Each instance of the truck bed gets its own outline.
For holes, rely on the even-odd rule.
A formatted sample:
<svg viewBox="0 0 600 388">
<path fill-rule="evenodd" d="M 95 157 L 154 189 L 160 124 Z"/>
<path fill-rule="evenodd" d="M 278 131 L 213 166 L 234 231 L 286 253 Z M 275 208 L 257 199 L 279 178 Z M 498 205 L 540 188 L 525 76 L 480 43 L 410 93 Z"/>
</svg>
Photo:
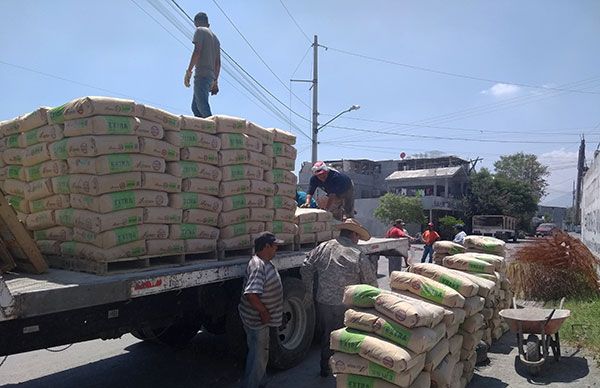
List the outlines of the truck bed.
<svg viewBox="0 0 600 388">
<path fill-rule="evenodd" d="M 209 260 L 173 267 L 165 267 L 104 276 L 56 269 L 51 269 L 46 273 L 40 275 L 22 274 L 6 274 L 0 278 L 0 305 L 4 311 L 0 316 L 0 321 L 18 318 L 23 318 L 116 302 L 125 301 L 133 298 L 207 284 L 242 277 L 249 257 L 235 257 L 225 261 Z M 361 249 L 367 254 L 375 254 L 386 251 L 395 251 L 406 255 L 408 251 L 408 239 L 373 238 L 368 241 L 359 243 Z M 283 270 L 300 267 L 305 257 L 306 251 L 279 252 L 273 261 L 278 270 Z"/>
</svg>

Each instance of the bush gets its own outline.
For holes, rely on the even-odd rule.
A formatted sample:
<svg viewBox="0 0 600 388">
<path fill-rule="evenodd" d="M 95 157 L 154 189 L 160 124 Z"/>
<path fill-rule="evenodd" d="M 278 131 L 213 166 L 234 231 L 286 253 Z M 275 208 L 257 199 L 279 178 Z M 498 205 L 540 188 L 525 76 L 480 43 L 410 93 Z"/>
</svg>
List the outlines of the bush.
<svg viewBox="0 0 600 388">
<path fill-rule="evenodd" d="M 459 224 L 464 225 L 464 221 L 460 219 L 448 215 L 443 217 L 439 219 L 438 233 L 440 234 L 441 239 L 446 240 L 453 240 L 455 233 L 456 235 L 455 225 Z"/>
</svg>

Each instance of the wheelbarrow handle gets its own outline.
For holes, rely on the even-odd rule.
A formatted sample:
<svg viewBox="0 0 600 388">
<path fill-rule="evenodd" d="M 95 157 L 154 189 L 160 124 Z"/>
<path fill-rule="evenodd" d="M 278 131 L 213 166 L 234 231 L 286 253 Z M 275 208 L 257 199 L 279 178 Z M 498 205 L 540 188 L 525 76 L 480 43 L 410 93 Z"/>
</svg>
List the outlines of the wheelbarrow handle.
<svg viewBox="0 0 600 388">
<path fill-rule="evenodd" d="M 549 323 L 553 316 L 556 310 L 556 309 L 555 307 L 547 318 L 545 323 L 544 326 L 544 327 Z"/>
</svg>

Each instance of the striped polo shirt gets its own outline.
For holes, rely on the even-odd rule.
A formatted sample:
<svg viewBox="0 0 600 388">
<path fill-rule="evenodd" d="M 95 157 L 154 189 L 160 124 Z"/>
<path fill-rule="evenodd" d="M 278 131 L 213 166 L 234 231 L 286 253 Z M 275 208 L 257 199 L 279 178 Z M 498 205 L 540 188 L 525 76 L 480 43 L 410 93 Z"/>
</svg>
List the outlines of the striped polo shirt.
<svg viewBox="0 0 600 388">
<path fill-rule="evenodd" d="M 247 326 L 254 328 L 264 327 L 261 321 L 258 311 L 253 308 L 245 295 L 250 294 L 258 294 L 259 298 L 269 312 L 271 320 L 266 326 L 279 327 L 282 323 L 283 307 L 283 288 L 280 275 L 271 261 L 265 261 L 255 255 L 248 263 L 244 280 L 243 291 L 239 306 L 239 311 L 242 322 Z"/>
</svg>

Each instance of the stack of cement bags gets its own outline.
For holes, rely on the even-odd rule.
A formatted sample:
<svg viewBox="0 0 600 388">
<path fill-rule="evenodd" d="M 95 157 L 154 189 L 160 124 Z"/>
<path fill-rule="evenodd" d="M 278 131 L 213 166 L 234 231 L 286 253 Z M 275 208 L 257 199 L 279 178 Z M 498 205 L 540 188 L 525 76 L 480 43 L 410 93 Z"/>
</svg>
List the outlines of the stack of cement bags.
<svg viewBox="0 0 600 388">
<path fill-rule="evenodd" d="M 367 382 L 374 387 L 430 387 L 431 374 L 424 370 L 430 353 L 442 342 L 448 345 L 444 338 L 446 334 L 446 325 L 443 321 L 444 317 L 444 309 L 431 304 L 366 285 L 347 286 L 344 296 L 344 304 L 349 307 L 345 314 L 344 323 L 346 327 L 332 332 L 330 340 L 331 349 L 335 351 L 330 361 L 331 368 L 336 377 L 338 387 L 351 388 L 355 382 Z"/>
<path fill-rule="evenodd" d="M 267 197 L 267 208 L 274 209 L 274 219 L 272 223 L 268 223 L 266 228 L 274 233 L 281 239 L 290 244 L 294 243 L 298 228 L 294 221 L 295 217 L 296 203 L 296 177 L 293 173 L 297 152 L 294 146 L 296 139 L 295 135 L 279 129 L 269 129 L 273 135 L 273 141 L 271 146 L 265 146 L 264 154 L 272 157 L 273 165 L 273 170 L 265 173 L 265 178 L 268 182 L 272 182 L 274 186 L 274 197 Z"/>
<path fill-rule="evenodd" d="M 330 240 L 333 236 L 333 218 L 332 213 L 321 209 L 297 208 L 295 214 L 295 221 L 298 226 L 298 233 L 296 237 L 296 243 L 299 244 L 316 243 Z"/>
<path fill-rule="evenodd" d="M 444 257 L 455 254 L 462 253 L 466 251 L 465 247 L 459 244 L 449 241 L 436 241 L 433 245 L 433 250 L 434 252 L 432 257 L 434 263 L 441 265 Z"/>
</svg>

